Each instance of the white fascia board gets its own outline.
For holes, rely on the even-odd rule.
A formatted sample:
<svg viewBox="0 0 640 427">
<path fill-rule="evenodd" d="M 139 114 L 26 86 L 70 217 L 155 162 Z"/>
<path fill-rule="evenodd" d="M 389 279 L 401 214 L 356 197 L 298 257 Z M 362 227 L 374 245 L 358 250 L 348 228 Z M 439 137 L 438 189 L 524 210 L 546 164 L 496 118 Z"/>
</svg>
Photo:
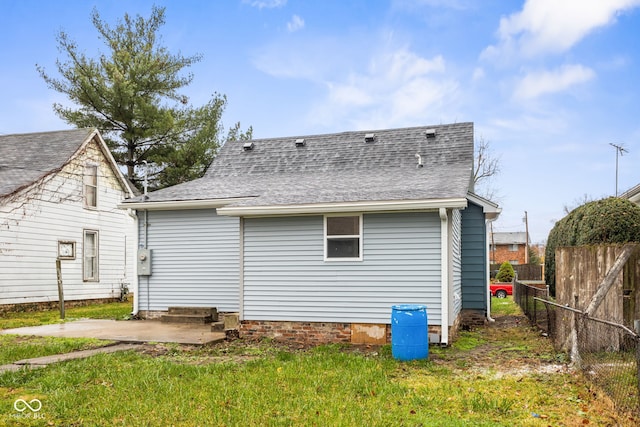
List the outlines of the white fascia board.
<svg viewBox="0 0 640 427">
<path fill-rule="evenodd" d="M 193 200 L 173 201 L 139 202 L 126 202 L 118 204 L 118 208 L 123 209 L 150 210 L 179 210 L 220 208 L 228 204 L 247 199 L 245 198 L 230 198 L 226 199 Z"/>
<path fill-rule="evenodd" d="M 470 192 L 467 196 L 469 200 L 483 208 L 483 212 L 486 216 L 486 219 L 493 220 L 497 219 L 500 214 L 502 210 L 498 205 L 493 202 L 483 198 L 475 194 Z"/>
<path fill-rule="evenodd" d="M 248 206 L 242 207 L 228 206 L 219 208 L 217 212 L 220 215 L 247 217 L 245 216 L 300 215 L 357 212 L 380 212 L 436 210 L 443 208 L 461 209 L 467 207 L 467 198 L 451 198 L 449 199 L 419 200 L 382 201 L 364 202 L 350 202 L 294 205 L 256 206 Z"/>
</svg>

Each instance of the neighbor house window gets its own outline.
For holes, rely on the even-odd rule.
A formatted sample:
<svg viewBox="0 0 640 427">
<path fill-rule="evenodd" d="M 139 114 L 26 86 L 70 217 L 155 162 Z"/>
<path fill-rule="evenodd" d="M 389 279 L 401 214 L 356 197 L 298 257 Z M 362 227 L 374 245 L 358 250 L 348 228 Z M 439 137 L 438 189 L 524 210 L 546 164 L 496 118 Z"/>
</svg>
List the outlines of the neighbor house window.
<svg viewBox="0 0 640 427">
<path fill-rule="evenodd" d="M 350 216 L 325 216 L 325 260 L 362 260 L 362 215 L 352 215 Z"/>
<path fill-rule="evenodd" d="M 509 250 L 513 252 L 517 252 L 519 249 L 519 245 L 517 244 L 510 244 L 509 246 Z"/>
<path fill-rule="evenodd" d="M 90 230 L 84 230 L 83 249 L 83 281 L 98 281 L 99 279 L 98 259 L 99 249 L 99 240 L 98 231 Z"/>
<path fill-rule="evenodd" d="M 85 168 L 83 182 L 84 206 L 87 207 L 93 208 L 97 207 L 97 177 L 98 167 L 95 165 L 86 165 Z"/>
</svg>

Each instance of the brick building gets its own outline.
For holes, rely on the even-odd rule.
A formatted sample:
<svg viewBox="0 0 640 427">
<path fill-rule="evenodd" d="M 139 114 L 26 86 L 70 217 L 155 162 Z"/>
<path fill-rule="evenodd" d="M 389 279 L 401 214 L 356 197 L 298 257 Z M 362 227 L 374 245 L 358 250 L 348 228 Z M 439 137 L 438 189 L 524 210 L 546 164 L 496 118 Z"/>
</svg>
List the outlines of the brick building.
<svg viewBox="0 0 640 427">
<path fill-rule="evenodd" d="M 510 262 L 513 265 L 526 264 L 528 260 L 527 257 L 527 234 L 524 232 L 496 232 L 491 234 L 490 239 L 490 256 L 491 264 L 501 264 L 506 261 Z"/>
</svg>

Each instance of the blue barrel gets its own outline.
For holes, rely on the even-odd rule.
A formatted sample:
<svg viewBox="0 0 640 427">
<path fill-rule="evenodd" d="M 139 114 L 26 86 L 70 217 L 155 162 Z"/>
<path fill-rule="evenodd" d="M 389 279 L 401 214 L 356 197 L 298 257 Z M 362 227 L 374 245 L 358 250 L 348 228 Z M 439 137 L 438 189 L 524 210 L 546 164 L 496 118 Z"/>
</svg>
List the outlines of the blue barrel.
<svg viewBox="0 0 640 427">
<path fill-rule="evenodd" d="M 427 313 L 425 305 L 403 304 L 392 306 L 391 329 L 392 354 L 395 359 L 406 361 L 410 360 L 423 359 L 428 358 L 428 332 Z"/>
</svg>

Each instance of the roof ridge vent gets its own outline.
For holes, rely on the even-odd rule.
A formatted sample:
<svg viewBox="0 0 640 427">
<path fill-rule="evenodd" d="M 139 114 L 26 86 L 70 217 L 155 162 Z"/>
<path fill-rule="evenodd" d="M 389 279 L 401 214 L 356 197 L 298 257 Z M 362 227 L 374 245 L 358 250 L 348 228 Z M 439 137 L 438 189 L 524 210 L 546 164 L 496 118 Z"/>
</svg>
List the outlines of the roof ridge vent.
<svg viewBox="0 0 640 427">
<path fill-rule="evenodd" d="M 295 146 L 298 147 L 304 147 L 306 144 L 306 142 L 304 138 L 300 138 L 295 140 Z"/>
<path fill-rule="evenodd" d="M 365 134 L 364 140 L 366 143 L 370 143 L 375 141 L 376 138 L 375 133 L 369 133 Z"/>
<path fill-rule="evenodd" d="M 245 151 L 249 151 L 253 150 L 254 146 L 255 146 L 253 142 L 245 142 L 243 145 L 243 150 Z"/>
<path fill-rule="evenodd" d="M 436 129 L 432 128 L 428 129 L 427 128 L 425 132 L 426 138 L 435 138 L 436 136 Z"/>
</svg>

